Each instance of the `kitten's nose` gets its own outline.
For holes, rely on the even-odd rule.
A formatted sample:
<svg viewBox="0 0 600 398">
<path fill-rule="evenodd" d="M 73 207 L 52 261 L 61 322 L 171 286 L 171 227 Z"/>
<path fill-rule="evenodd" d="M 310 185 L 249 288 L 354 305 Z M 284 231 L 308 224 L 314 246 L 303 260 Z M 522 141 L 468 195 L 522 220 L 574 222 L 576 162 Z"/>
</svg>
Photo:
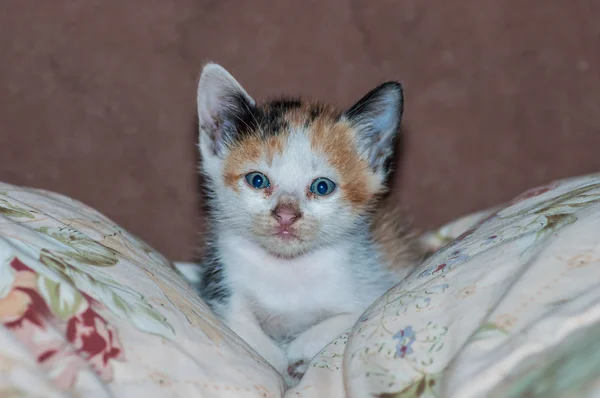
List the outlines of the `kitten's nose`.
<svg viewBox="0 0 600 398">
<path fill-rule="evenodd" d="M 277 205 L 273 211 L 273 215 L 278 221 L 282 225 L 290 225 L 294 223 L 298 219 L 302 216 L 297 206 L 290 204 L 284 204 L 286 203 Z"/>
</svg>

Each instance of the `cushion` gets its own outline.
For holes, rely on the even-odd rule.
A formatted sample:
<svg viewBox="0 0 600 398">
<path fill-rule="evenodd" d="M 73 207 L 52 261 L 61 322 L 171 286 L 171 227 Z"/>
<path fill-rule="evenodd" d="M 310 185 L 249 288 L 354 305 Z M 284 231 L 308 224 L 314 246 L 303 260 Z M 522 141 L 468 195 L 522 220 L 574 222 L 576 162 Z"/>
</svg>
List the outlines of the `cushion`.
<svg viewBox="0 0 600 398">
<path fill-rule="evenodd" d="M 86 397 L 230 396 L 235 397 L 282 396 L 284 384 L 279 375 L 244 343 L 218 321 L 165 258 L 97 212 L 74 200 L 49 192 L 0 184 L 0 330 L 0 396 L 67 397 L 69 393 Z"/>
<path fill-rule="evenodd" d="M 300 384 L 286 392 L 281 377 L 210 312 L 178 272 L 164 257 L 102 215 L 74 200 L 49 192 L 0 183 L 0 395 L 35 397 L 89 396 L 94 397 L 190 397 L 402 397 L 591 396 L 600 393 L 600 236 L 600 174 L 560 181 L 530 190 L 506 205 L 465 217 L 422 237 L 433 253 L 414 273 L 374 303 L 351 330 L 334 340 L 314 359 Z"/>
</svg>

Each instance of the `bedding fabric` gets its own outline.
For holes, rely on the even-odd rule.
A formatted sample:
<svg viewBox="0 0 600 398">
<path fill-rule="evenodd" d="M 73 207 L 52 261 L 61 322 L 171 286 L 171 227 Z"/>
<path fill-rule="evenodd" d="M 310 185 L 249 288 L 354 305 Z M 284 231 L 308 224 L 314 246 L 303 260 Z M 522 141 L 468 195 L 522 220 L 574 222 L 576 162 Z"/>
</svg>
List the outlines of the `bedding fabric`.
<svg viewBox="0 0 600 398">
<path fill-rule="evenodd" d="M 312 362 L 300 385 L 286 392 L 281 377 L 254 352 L 214 317 L 177 271 L 165 258 L 94 210 L 74 200 L 44 191 L 0 184 L 0 396 L 15 397 L 321 397 L 502 397 L 535 396 L 594 397 L 600 393 L 600 174 L 559 181 L 527 192 L 503 207 L 470 215 L 423 237 L 434 253 L 409 277 L 373 304 L 354 327 L 327 346 Z"/>
</svg>

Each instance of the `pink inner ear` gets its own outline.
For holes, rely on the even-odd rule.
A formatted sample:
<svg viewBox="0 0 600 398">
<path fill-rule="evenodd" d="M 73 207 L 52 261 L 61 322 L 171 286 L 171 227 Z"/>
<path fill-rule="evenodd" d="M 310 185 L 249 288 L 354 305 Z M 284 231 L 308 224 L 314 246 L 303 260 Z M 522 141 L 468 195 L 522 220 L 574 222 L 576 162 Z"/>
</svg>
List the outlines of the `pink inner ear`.
<svg viewBox="0 0 600 398">
<path fill-rule="evenodd" d="M 217 155 L 220 150 L 219 143 L 222 138 L 218 121 L 218 111 L 214 105 L 213 101 L 206 89 L 202 92 L 199 92 L 198 101 L 198 119 L 200 132 L 206 134 L 206 135 L 210 141 L 207 146 L 214 155 Z"/>
<path fill-rule="evenodd" d="M 221 154 L 222 147 L 219 143 L 222 141 L 221 132 L 220 134 L 220 129 L 214 127 L 211 129 L 207 129 L 206 131 L 210 139 L 209 149 L 212 151 L 213 155 L 219 155 L 220 152 Z"/>
<path fill-rule="evenodd" d="M 240 93 L 249 103 L 253 104 L 254 102 L 239 83 L 235 79 L 232 75 L 219 65 L 213 64 L 208 64 L 205 67 L 200 78 L 197 94 L 197 98 L 198 116 L 202 125 L 210 126 L 210 123 L 215 123 L 219 120 L 219 116 L 231 105 L 228 102 L 228 96 L 234 93 Z"/>
<path fill-rule="evenodd" d="M 217 127 L 219 115 L 224 109 L 226 105 L 225 103 L 226 99 L 222 97 L 218 89 L 210 84 L 206 84 L 198 94 L 198 116 L 201 128 L 205 128 L 211 130 L 215 129 Z"/>
<path fill-rule="evenodd" d="M 208 147 L 215 156 L 221 154 L 223 149 L 222 124 L 220 119 L 228 106 L 225 94 L 228 90 L 231 90 L 231 83 L 224 80 L 220 77 L 211 74 L 203 79 L 201 77 L 198 94 L 198 117 L 200 130 L 205 133 L 210 140 Z"/>
</svg>

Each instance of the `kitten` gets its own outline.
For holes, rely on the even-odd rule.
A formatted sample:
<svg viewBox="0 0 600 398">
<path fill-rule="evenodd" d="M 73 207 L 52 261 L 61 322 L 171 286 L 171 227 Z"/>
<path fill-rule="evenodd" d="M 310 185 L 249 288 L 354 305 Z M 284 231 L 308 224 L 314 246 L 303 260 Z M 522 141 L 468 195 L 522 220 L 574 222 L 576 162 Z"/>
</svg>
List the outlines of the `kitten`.
<svg viewBox="0 0 600 398">
<path fill-rule="evenodd" d="M 378 200 L 384 192 L 391 157 L 402 114 L 403 98 L 401 84 L 394 82 L 384 83 L 371 91 L 345 112 L 317 103 L 308 103 L 288 98 L 257 104 L 231 75 L 219 65 L 210 63 L 203 68 L 198 88 L 199 145 L 202 158 L 201 169 L 207 180 L 209 207 L 209 235 L 198 289 L 201 295 L 218 316 L 292 383 L 290 375 L 297 376 L 313 357 L 331 341 L 353 326 L 368 306 L 407 275 L 419 260 L 419 248 L 404 221 L 390 206 L 382 207 L 385 211 L 377 213 Z"/>
</svg>

